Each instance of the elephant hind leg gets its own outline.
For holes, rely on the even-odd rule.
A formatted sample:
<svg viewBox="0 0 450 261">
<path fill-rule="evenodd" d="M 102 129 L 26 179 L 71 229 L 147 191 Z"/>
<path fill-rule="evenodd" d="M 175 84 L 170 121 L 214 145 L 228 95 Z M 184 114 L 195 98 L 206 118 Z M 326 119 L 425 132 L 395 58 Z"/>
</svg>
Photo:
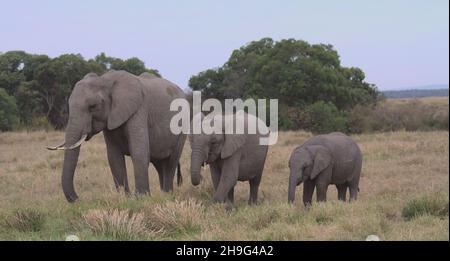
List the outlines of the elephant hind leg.
<svg viewBox="0 0 450 261">
<path fill-rule="evenodd" d="M 249 181 L 250 189 L 250 194 L 248 204 L 252 205 L 253 204 L 257 204 L 257 200 L 259 187 L 261 180 L 261 175 L 258 175 L 258 176 L 254 178 Z"/>
<path fill-rule="evenodd" d="M 357 185 L 355 186 L 350 186 L 349 190 L 350 194 L 350 201 L 358 200 L 357 199 L 358 191 L 359 189 Z"/>
<path fill-rule="evenodd" d="M 352 181 L 349 182 L 350 201 L 357 200 L 357 198 L 359 190 L 359 185 L 360 175 L 361 171 L 362 163 L 363 162 L 359 161 L 354 171 L 353 176 L 354 177 Z"/>
<path fill-rule="evenodd" d="M 343 184 L 336 184 L 336 185 L 338 192 L 338 200 L 343 201 L 345 202 L 346 200 L 347 184 L 345 183 Z"/>
<path fill-rule="evenodd" d="M 178 160 L 176 161 L 171 158 L 170 158 L 166 160 L 164 166 L 165 167 L 163 185 L 163 190 L 164 192 L 168 192 L 173 191 L 173 185 L 174 181 L 175 173 L 177 169 L 178 164 Z"/>
</svg>

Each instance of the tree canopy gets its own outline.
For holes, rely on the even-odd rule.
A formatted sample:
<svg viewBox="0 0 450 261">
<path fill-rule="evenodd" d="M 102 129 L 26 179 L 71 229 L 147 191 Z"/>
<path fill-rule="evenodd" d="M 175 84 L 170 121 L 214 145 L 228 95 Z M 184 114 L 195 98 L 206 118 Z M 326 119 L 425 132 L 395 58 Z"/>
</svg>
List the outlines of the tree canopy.
<svg viewBox="0 0 450 261">
<path fill-rule="evenodd" d="M 337 52 L 331 45 L 319 44 L 310 44 L 301 40 L 290 39 L 275 41 L 269 38 L 264 38 L 258 41 L 254 41 L 234 51 L 224 65 L 220 67 L 204 71 L 190 78 L 189 85 L 191 89 L 202 91 L 203 98 L 217 98 L 222 100 L 229 98 L 263 98 L 278 99 L 280 107 L 280 118 L 282 122 L 292 121 L 288 113 L 292 108 L 301 110 L 319 101 L 333 104 L 339 110 L 348 110 L 359 104 L 374 104 L 380 96 L 375 85 L 366 82 L 364 73 L 361 69 L 353 67 L 349 68 L 342 66 Z M 291 122 L 287 128 L 297 128 L 303 126 L 294 126 Z"/>
<path fill-rule="evenodd" d="M 20 124 L 26 126 L 47 122 L 57 129 L 63 128 L 67 121 L 68 113 L 67 100 L 76 82 L 83 78 L 87 73 L 92 72 L 102 74 L 110 69 L 123 70 L 138 75 L 146 71 L 160 77 L 160 75 L 157 70 L 146 68 L 144 62 L 135 57 L 124 60 L 118 58 L 106 56 L 104 52 L 92 59 L 86 60 L 79 54 L 64 54 L 54 58 L 51 58 L 46 55 L 29 54 L 23 51 L 11 51 L 0 55 L 0 90 L 4 90 L 7 95 L 13 98 L 17 108 Z M 10 98 L 3 98 L 8 100 L 11 104 Z"/>
</svg>

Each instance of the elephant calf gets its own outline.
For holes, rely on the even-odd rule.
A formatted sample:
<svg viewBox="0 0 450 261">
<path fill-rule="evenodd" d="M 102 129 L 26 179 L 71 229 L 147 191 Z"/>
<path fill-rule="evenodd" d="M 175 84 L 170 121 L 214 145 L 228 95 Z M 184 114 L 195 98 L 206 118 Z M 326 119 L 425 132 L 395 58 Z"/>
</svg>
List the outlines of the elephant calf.
<svg viewBox="0 0 450 261">
<path fill-rule="evenodd" d="M 303 201 L 306 207 L 311 204 L 312 196 L 315 188 L 317 188 L 317 201 L 326 201 L 326 195 L 328 184 L 335 184 L 338 190 L 338 200 L 346 201 L 346 192 L 348 187 L 350 192 L 350 200 L 356 200 L 359 189 L 359 182 L 362 165 L 362 154 L 357 144 L 349 137 L 342 133 L 336 132 L 324 135 L 320 135 L 310 138 L 292 152 L 289 162 L 290 174 L 289 182 L 288 201 L 293 202 L 295 198 L 295 190 L 298 185 L 304 182 Z"/>
<path fill-rule="evenodd" d="M 236 116 L 235 126 L 242 121 L 246 129 L 242 134 L 228 134 L 224 131 L 228 126 L 225 118 L 234 116 L 227 116 L 223 117 L 220 115 L 214 117 L 215 122 L 222 121 L 223 130 L 210 134 L 190 134 L 189 139 L 192 151 L 191 158 L 191 172 L 192 184 L 195 186 L 199 184 L 201 179 L 200 172 L 201 166 L 205 164 L 209 164 L 213 184 L 215 191 L 213 197 L 213 202 L 226 202 L 227 198 L 232 203 L 234 200 L 234 187 L 238 181 L 249 181 L 250 187 L 250 191 L 249 204 L 256 204 L 258 189 L 260 182 L 268 149 L 268 145 L 260 145 L 260 137 L 266 137 L 258 131 L 254 134 L 248 131 L 249 124 L 257 123 L 264 128 L 268 132 L 267 126 L 255 116 L 243 113 L 243 116 Z"/>
</svg>

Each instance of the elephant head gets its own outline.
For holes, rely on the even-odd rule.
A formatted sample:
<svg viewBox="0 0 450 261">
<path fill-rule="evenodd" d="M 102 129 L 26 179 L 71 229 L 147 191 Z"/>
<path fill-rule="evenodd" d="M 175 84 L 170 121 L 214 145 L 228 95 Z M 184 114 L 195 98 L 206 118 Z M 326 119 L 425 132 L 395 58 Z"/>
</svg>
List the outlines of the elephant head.
<svg viewBox="0 0 450 261">
<path fill-rule="evenodd" d="M 105 129 L 112 130 L 118 128 L 123 124 L 136 112 L 143 102 L 143 87 L 138 78 L 124 71 L 110 71 L 99 77 L 94 73 L 89 73 L 81 80 L 77 82 L 69 98 L 69 118 L 65 133 L 65 141 L 60 145 L 53 147 L 47 147 L 51 150 L 65 150 L 62 174 L 62 189 L 68 201 L 71 202 L 76 201 L 78 197 L 74 189 L 73 178 L 79 155 L 80 145 L 96 134 Z"/>
<path fill-rule="evenodd" d="M 191 158 L 191 180 L 193 185 L 198 186 L 202 178 L 200 174 L 201 167 L 205 164 L 209 164 L 219 159 L 225 159 L 233 155 L 238 149 L 244 145 L 246 138 L 245 134 L 225 134 L 225 122 L 223 119 L 222 124 L 222 131 L 217 131 L 210 134 L 203 133 L 199 134 L 189 134 L 189 139 L 192 151 Z M 218 118 L 213 119 L 217 120 Z"/>
<path fill-rule="evenodd" d="M 325 169 L 330 165 L 332 159 L 331 154 L 328 149 L 323 146 L 319 145 L 311 145 L 307 146 L 301 146 L 295 149 L 290 158 L 289 163 L 290 172 L 288 194 L 288 201 L 292 203 L 295 199 L 295 188 L 299 185 L 304 181 L 310 179 L 314 179 Z"/>
</svg>

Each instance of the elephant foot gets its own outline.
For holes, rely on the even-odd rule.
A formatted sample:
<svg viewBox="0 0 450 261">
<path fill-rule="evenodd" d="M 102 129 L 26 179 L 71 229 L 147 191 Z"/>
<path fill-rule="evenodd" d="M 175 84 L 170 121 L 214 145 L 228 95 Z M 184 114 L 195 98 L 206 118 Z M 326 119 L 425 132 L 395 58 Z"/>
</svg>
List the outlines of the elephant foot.
<svg viewBox="0 0 450 261">
<path fill-rule="evenodd" d="M 235 207 L 234 206 L 232 203 L 227 203 L 225 207 L 225 209 L 227 213 L 231 213 Z"/>
</svg>

